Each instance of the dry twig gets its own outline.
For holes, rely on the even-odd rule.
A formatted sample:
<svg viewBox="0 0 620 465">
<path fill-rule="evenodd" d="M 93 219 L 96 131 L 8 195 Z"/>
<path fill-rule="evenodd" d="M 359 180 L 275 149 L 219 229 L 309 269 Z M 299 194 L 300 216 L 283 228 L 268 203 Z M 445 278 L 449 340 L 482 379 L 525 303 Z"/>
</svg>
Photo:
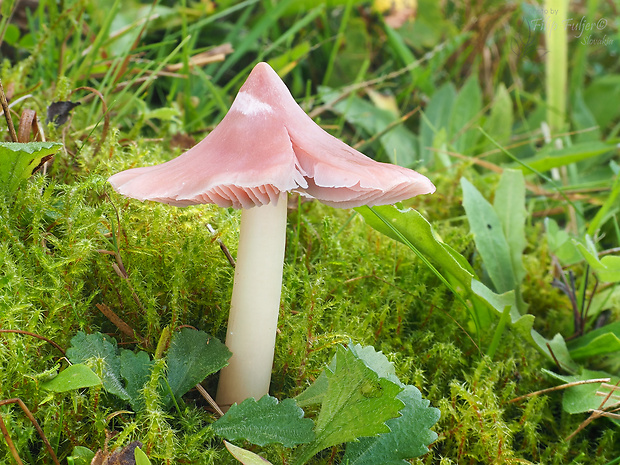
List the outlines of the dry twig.
<svg viewBox="0 0 620 465">
<path fill-rule="evenodd" d="M 49 441 L 31 412 L 21 399 L 17 398 L 0 400 L 0 406 L 17 403 L 33 425 L 42 439 L 55 465 L 60 465 L 57 457 Z M 0 417 L 0 429 L 9 447 L 14 458 L 19 465 L 23 464 L 9 435 L 1 416 Z"/>
<path fill-rule="evenodd" d="M 18 138 L 11 118 L 10 113 L 9 107 L 1 80 L 0 81 L 0 103 L 2 107 L 7 124 L 9 131 L 10 137 L 12 142 L 17 142 Z"/>
</svg>

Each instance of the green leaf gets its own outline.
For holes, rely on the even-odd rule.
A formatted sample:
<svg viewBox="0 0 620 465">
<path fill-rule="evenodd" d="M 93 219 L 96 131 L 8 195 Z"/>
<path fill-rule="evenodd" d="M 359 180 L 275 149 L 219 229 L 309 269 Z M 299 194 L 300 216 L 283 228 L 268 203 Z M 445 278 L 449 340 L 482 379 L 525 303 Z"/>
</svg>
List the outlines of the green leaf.
<svg viewBox="0 0 620 465">
<path fill-rule="evenodd" d="M 522 254 L 527 244 L 525 234 L 525 224 L 527 216 L 527 211 L 525 207 L 525 183 L 523 173 L 518 170 L 505 169 L 502 174 L 494 197 L 493 207 L 501 223 L 503 232 L 509 247 L 511 261 L 514 278 L 517 284 L 521 283 L 526 273 L 523 265 Z"/>
<path fill-rule="evenodd" d="M 227 347 L 218 340 L 204 332 L 188 328 L 184 328 L 174 334 L 166 358 L 166 362 L 168 369 L 167 380 L 175 398 L 179 398 L 186 393 L 194 386 L 202 381 L 209 375 L 216 372 L 226 366 L 231 355 Z M 172 405 L 172 399 L 167 395 L 165 405 Z"/>
<path fill-rule="evenodd" d="M 592 409 L 605 408 L 617 402 L 613 397 L 607 400 L 603 406 L 601 406 L 605 398 L 595 393 L 602 390 L 600 383 L 591 383 L 574 386 L 565 389 L 562 401 L 563 410 L 571 414 L 585 413 Z M 604 378 L 611 378 L 611 384 L 618 382 L 619 378 L 611 376 L 606 372 L 583 369 L 578 375 L 560 375 L 544 369 L 543 371 L 553 377 L 566 383 Z"/>
<path fill-rule="evenodd" d="M 561 263 L 565 265 L 572 265 L 582 260 L 582 257 L 574 242 L 571 239 L 569 233 L 559 227 L 556 221 L 551 218 L 545 218 L 544 222 L 546 231 L 547 241 L 550 251 L 557 256 Z"/>
<path fill-rule="evenodd" d="M 223 441 L 228 451 L 240 462 L 245 465 L 265 465 L 267 464 L 272 465 L 269 461 L 252 452 L 236 446 L 226 441 Z"/>
<path fill-rule="evenodd" d="M 178 118 L 181 114 L 177 108 L 167 107 L 163 107 L 152 110 L 146 112 L 143 116 L 144 120 L 158 119 L 164 121 L 174 121 L 179 122 L 180 120 Z"/>
<path fill-rule="evenodd" d="M 430 402 L 422 398 L 418 389 L 408 384 L 403 391 L 396 397 L 406 405 L 400 412 L 400 417 L 385 421 L 391 431 L 374 438 L 362 438 L 358 441 L 347 444 L 343 462 L 352 465 L 408 465 L 406 460 L 420 456 L 428 452 L 428 445 L 437 440 L 437 434 L 429 429 L 433 425 L 440 419 L 440 410 L 429 406 Z"/>
<path fill-rule="evenodd" d="M 411 166 L 416 162 L 417 156 L 415 149 L 417 145 L 417 140 L 414 134 L 401 124 L 392 127 L 384 133 L 387 128 L 398 121 L 398 117 L 389 110 L 377 107 L 372 103 L 356 96 L 352 96 L 334 105 L 334 110 L 343 115 L 348 122 L 357 127 L 361 127 L 368 136 L 372 136 L 383 133 L 379 138 L 381 144 L 387 156 L 392 163 L 404 166 Z M 324 97 L 328 101 L 336 97 L 332 92 Z"/>
<path fill-rule="evenodd" d="M 573 243 L 581 254 L 586 260 L 596 274 L 600 281 L 613 283 L 620 282 L 620 256 L 608 255 L 600 259 L 599 259 L 594 246 L 590 237 L 586 236 L 587 247 L 583 244 L 573 240 Z"/>
<path fill-rule="evenodd" d="M 453 38 L 457 33 L 456 26 L 445 14 L 441 4 L 433 0 L 418 0 L 416 3 L 416 14 L 415 21 L 408 21 L 396 31 L 405 37 L 410 46 L 420 51 L 434 47 L 447 38 Z M 390 6 L 396 2 L 381 2 Z M 462 33 L 463 36 L 467 37 L 466 33 Z"/>
<path fill-rule="evenodd" d="M 534 342 L 530 333 L 534 319 L 533 315 L 520 315 L 516 305 L 514 291 L 503 294 L 496 294 L 483 284 L 476 280 L 469 264 L 465 258 L 446 244 L 440 241 L 435 235 L 430 224 L 415 210 L 400 210 L 394 206 L 381 206 L 379 207 L 359 207 L 355 209 L 361 214 L 369 225 L 388 236 L 406 244 L 407 243 L 376 215 L 379 215 L 401 233 L 403 237 L 412 244 L 443 272 L 456 278 L 462 289 L 468 292 L 472 298 L 477 317 L 481 327 L 487 326 L 491 321 L 489 316 L 488 309 L 493 310 L 494 314 L 498 316 L 502 314 L 506 306 L 511 305 L 511 325 L 532 343 Z"/>
<path fill-rule="evenodd" d="M 314 383 L 301 393 L 295 397 L 298 406 L 303 407 L 321 404 L 328 389 L 328 379 L 324 371 L 323 371 L 315 381 Z"/>
<path fill-rule="evenodd" d="M 68 463 L 72 463 L 74 465 L 90 465 L 92 460 L 95 456 L 94 452 L 87 448 L 82 446 L 74 446 L 71 456 L 67 457 Z M 72 462 L 68 461 L 71 460 Z"/>
<path fill-rule="evenodd" d="M 328 385 L 315 426 L 316 438 L 312 443 L 302 446 L 294 462 L 298 465 L 304 463 L 321 450 L 334 445 L 355 440 L 364 436 L 373 436 L 391 431 L 385 422 L 400 415 L 399 411 L 404 407 L 404 403 L 396 398 L 403 389 L 395 383 L 379 376 L 371 369 L 351 350 L 338 346 L 333 367 L 325 369 Z"/>
<path fill-rule="evenodd" d="M 447 130 L 450 128 L 451 115 L 457 93 L 453 84 L 449 82 L 440 87 L 433 95 L 425 110 L 422 114 L 420 126 L 420 156 L 423 164 L 427 164 L 434 159 L 434 154 L 431 148 L 434 147 L 434 140 L 436 135 L 443 128 Z"/>
<path fill-rule="evenodd" d="M 62 147 L 62 143 L 52 142 L 31 142 L 27 143 L 7 142 L 0 142 L 0 185 L 10 194 L 16 191 L 21 181 L 31 176 L 39 167 L 44 162 Z"/>
<path fill-rule="evenodd" d="M 620 106 L 616 105 L 620 98 L 620 74 L 604 74 L 594 79 L 584 92 L 584 98 L 585 102 L 601 128 L 606 128 L 616 117 L 620 115 Z"/>
<path fill-rule="evenodd" d="M 540 150 L 536 156 L 521 160 L 522 164 L 515 164 L 513 168 L 522 170 L 526 174 L 532 174 L 534 169 L 539 172 L 544 172 L 559 167 L 568 165 L 600 155 L 615 149 L 615 145 L 602 142 L 586 142 L 576 144 L 561 149 L 557 149 L 552 146 L 547 146 Z"/>
<path fill-rule="evenodd" d="M 510 291 L 502 294 L 495 293 L 482 283 L 474 279 L 471 284 L 471 289 L 475 296 L 479 297 L 483 302 L 500 315 L 507 306 L 511 307 L 510 312 L 510 320 L 511 326 L 521 334 L 524 338 L 532 343 L 536 346 L 537 345 L 532 338 L 532 329 L 535 318 L 534 315 L 529 314 L 521 315 L 516 304 L 516 297 L 514 291 Z"/>
<path fill-rule="evenodd" d="M 281 444 L 285 447 L 291 447 L 301 444 L 311 442 L 314 438 L 313 428 L 314 424 L 312 420 L 304 417 L 304 412 L 293 399 L 286 399 L 279 403 L 277 399 L 267 394 L 257 401 L 253 398 L 246 399 L 239 405 L 233 404 L 225 415 L 211 425 L 216 434 L 229 440 L 244 439 L 254 444 L 262 446 L 276 443 Z"/>
<path fill-rule="evenodd" d="M 513 112 L 513 104 L 508 91 L 503 83 L 500 83 L 496 91 L 492 104 L 490 113 L 483 126 L 486 132 L 494 138 L 499 144 L 504 144 L 510 141 L 514 121 Z M 485 138 L 482 151 L 487 151 L 495 149 L 495 145 Z"/>
<path fill-rule="evenodd" d="M 589 357 L 597 356 L 613 352 L 620 351 L 620 320 L 591 331 L 583 336 L 569 341 L 567 345 L 572 357 L 577 360 Z"/>
<path fill-rule="evenodd" d="M 587 230 L 587 234 L 591 237 L 596 235 L 600 227 L 604 225 L 610 218 L 615 218 L 616 214 L 620 209 L 620 174 L 616 174 L 616 177 L 610 192 L 602 205 L 590 223 Z"/>
<path fill-rule="evenodd" d="M 154 363 L 146 352 L 142 351 L 135 353 L 129 350 L 121 350 L 120 359 L 121 364 L 120 373 L 126 382 L 125 389 L 130 397 L 129 401 L 135 412 L 141 411 L 144 407 L 144 399 L 142 394 L 142 390 L 150 378 L 151 370 Z"/>
<path fill-rule="evenodd" d="M 577 87 L 572 97 L 571 102 L 571 117 L 576 131 L 585 131 L 575 134 L 575 140 L 578 142 L 594 142 L 602 140 L 601 130 L 594 116 L 586 104 L 583 95 L 581 88 Z"/>
<path fill-rule="evenodd" d="M 390 204 L 385 206 L 375 206 L 372 210 L 366 206 L 355 208 L 357 212 L 361 214 L 369 225 L 378 231 L 394 239 L 404 243 L 400 237 L 379 218 L 374 214 L 373 210 L 382 216 L 434 264 L 439 266 L 443 271 L 449 273 L 459 281 L 465 290 L 469 290 L 473 275 L 453 254 L 458 254 L 435 237 L 431 224 L 418 212 L 412 209 L 401 210 Z"/>
<path fill-rule="evenodd" d="M 470 154 L 480 136 L 480 132 L 475 128 L 477 125 L 477 117 L 479 120 L 482 103 L 482 99 L 477 77 L 472 75 L 458 93 L 453 103 L 454 110 L 451 114 L 448 134 L 453 143 L 454 149 L 460 153 Z"/>
<path fill-rule="evenodd" d="M 572 359 L 562 335 L 558 333 L 550 340 L 545 338 L 536 331 L 532 330 L 531 334 L 537 348 L 549 358 L 564 369 L 570 372 L 576 372 L 580 367 Z"/>
<path fill-rule="evenodd" d="M 14 46 L 17 44 L 20 38 L 20 32 L 19 27 L 15 24 L 8 24 L 5 29 L 4 42 L 9 45 Z M 6 16 L 10 16 L 10 14 Z"/>
<path fill-rule="evenodd" d="M 71 340 L 71 347 L 67 350 L 66 354 L 70 361 L 75 364 L 84 363 L 91 359 L 102 360 L 102 375 L 103 386 L 106 391 L 119 397 L 124 400 L 129 400 L 131 397 L 124 387 L 120 375 L 121 364 L 116 345 L 114 339 L 109 339 L 99 333 L 87 335 L 80 331 Z"/>
<path fill-rule="evenodd" d="M 396 372 L 394 366 L 381 351 L 377 351 L 371 346 L 362 346 L 358 344 L 349 344 L 348 349 L 358 358 L 363 361 L 366 366 L 371 369 L 381 378 L 385 378 L 399 386 L 404 387 L 396 375 Z"/>
<path fill-rule="evenodd" d="M 55 392 L 64 392 L 77 389 L 101 385 L 102 383 L 101 379 L 87 366 L 83 364 L 73 364 L 61 372 L 51 380 L 41 384 L 41 388 Z"/>
<path fill-rule="evenodd" d="M 304 58 L 311 52 L 312 47 L 309 41 L 304 41 L 287 50 L 283 54 L 269 58 L 268 62 L 273 69 L 277 71 L 280 77 L 283 78 Z"/>
<path fill-rule="evenodd" d="M 492 206 L 466 178 L 461 178 L 461 184 L 463 191 L 463 204 L 477 248 L 490 278 L 498 292 L 503 293 L 515 289 L 516 283 L 512 269 L 511 258 L 508 244 L 504 235 L 502 225 Z"/>
<path fill-rule="evenodd" d="M 138 465 L 151 465 L 151 463 L 148 457 L 140 448 L 141 447 L 136 447 L 134 451 L 135 464 Z"/>
</svg>

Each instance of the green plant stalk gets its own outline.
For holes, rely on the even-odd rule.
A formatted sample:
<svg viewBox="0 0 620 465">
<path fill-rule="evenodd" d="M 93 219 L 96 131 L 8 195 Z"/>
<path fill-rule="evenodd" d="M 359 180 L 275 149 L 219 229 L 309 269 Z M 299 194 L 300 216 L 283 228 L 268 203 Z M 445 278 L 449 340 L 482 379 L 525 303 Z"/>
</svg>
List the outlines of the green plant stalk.
<svg viewBox="0 0 620 465">
<path fill-rule="evenodd" d="M 184 80 L 184 104 L 186 109 L 192 108 L 191 101 L 192 79 L 192 73 L 190 72 L 189 61 L 189 56 L 191 52 L 189 42 L 185 42 L 181 55 L 183 64 L 182 73 L 187 76 Z M 182 33 L 183 37 L 188 37 L 187 4 L 186 0 L 182 0 L 181 5 L 182 11 L 181 15 L 182 27 Z M 188 125 L 188 117 L 190 116 L 190 112 L 186 111 L 184 114 L 184 124 L 186 128 Z"/>
<path fill-rule="evenodd" d="M 214 78 L 216 82 L 223 76 L 226 71 L 236 64 L 249 49 L 254 48 L 259 38 L 264 34 L 274 28 L 277 21 L 285 12 L 292 3 L 292 0 L 284 0 L 276 3 L 275 6 L 266 12 L 247 35 L 244 40 L 237 45 L 234 52 L 220 65 Z"/>
<path fill-rule="evenodd" d="M 506 306 L 503 311 L 497 326 L 494 333 L 492 341 L 487 350 L 487 356 L 492 360 L 499 345 L 506 326 L 510 319 L 510 312 L 511 308 L 510 306 Z"/>
<path fill-rule="evenodd" d="M 620 174 L 618 174 L 613 185 L 611 192 L 605 201 L 592 220 L 587 230 L 587 234 L 593 237 L 596 233 L 605 217 L 608 213 L 617 203 L 620 196 Z"/>
<path fill-rule="evenodd" d="M 342 20 L 339 27 L 334 44 L 332 48 L 327 66 L 323 79 L 323 84 L 325 87 L 328 83 L 331 77 L 336 59 L 338 53 L 344 40 L 344 31 L 345 31 L 349 21 L 352 8 L 353 2 L 352 0 L 348 0 L 343 14 Z"/>
<path fill-rule="evenodd" d="M 577 89 L 582 88 L 584 81 L 586 69 L 586 63 L 588 54 L 590 50 L 590 46 L 586 44 L 580 43 L 576 49 L 573 56 L 573 62 L 571 65 L 571 73 L 569 87 L 569 96 L 573 96 Z M 586 24 L 593 24 L 595 15 L 599 8 L 599 0 L 587 0 L 587 17 Z"/>
<path fill-rule="evenodd" d="M 188 36 L 161 62 L 158 65 L 153 71 L 150 77 L 142 83 L 134 93 L 133 96 L 134 98 L 141 94 L 156 78 L 159 73 L 168 63 L 183 47 L 187 41 L 191 40 L 191 36 Z M 109 105 L 108 111 L 111 111 L 115 106 L 118 100 L 127 92 L 131 85 L 127 85 L 119 94 L 116 100 Z M 119 109 L 115 119 L 117 120 L 124 116 L 131 107 L 126 105 Z M 136 74 L 132 82 L 134 82 L 142 76 L 147 70 L 145 69 L 141 72 Z"/>
<path fill-rule="evenodd" d="M 400 60 L 404 66 L 416 61 L 416 58 L 399 34 L 390 26 L 386 23 L 382 16 L 381 18 L 381 24 L 386 35 L 388 43 L 391 47 L 395 54 Z M 415 82 L 417 78 L 417 73 L 415 68 L 411 68 L 409 72 L 412 81 Z"/>
<path fill-rule="evenodd" d="M 545 33 L 546 47 L 548 52 L 545 56 L 546 60 L 546 72 L 545 79 L 547 102 L 547 121 L 549 125 L 552 137 L 563 131 L 565 125 L 566 107 L 567 72 L 567 29 L 565 25 L 567 16 L 568 0 L 546 0 L 544 7 L 546 11 L 555 11 L 552 24 L 546 22 Z"/>
<path fill-rule="evenodd" d="M 605 464 L 606 465 L 615 465 L 620 463 L 620 456 Z"/>
<path fill-rule="evenodd" d="M 290 39 L 292 40 L 297 33 L 305 28 L 317 18 L 325 10 L 325 5 L 321 4 L 307 13 L 290 27 L 290 28 L 283 33 L 268 46 L 259 52 L 259 60 L 264 60 L 265 57 L 269 56 L 277 50 Z"/>
<path fill-rule="evenodd" d="M 158 342 L 154 356 L 155 359 L 160 359 L 164 357 L 164 353 L 170 345 L 171 335 L 171 330 L 169 326 L 166 326 L 162 331 L 160 338 Z"/>
<path fill-rule="evenodd" d="M 104 40 L 107 36 L 113 21 L 120 6 L 120 0 L 116 0 L 110 9 L 109 14 L 106 15 L 106 20 L 103 25 L 92 44 L 88 53 L 74 74 L 75 79 L 79 79 L 81 75 L 85 74 L 86 76 L 90 75 L 90 70 L 95 62 L 95 57 L 101 46 Z M 88 70 L 85 69 L 88 65 Z"/>
<path fill-rule="evenodd" d="M 163 378 L 163 380 L 170 395 L 173 403 L 178 414 L 180 418 L 181 417 L 183 416 L 176 399 L 173 391 L 169 383 L 167 378 Z"/>
<path fill-rule="evenodd" d="M 2 44 L 7 29 L 15 8 L 15 0 L 9 1 L 5 1 L 0 4 L 1 8 L 0 12 L 2 16 L 0 20 L 0 44 Z"/>
</svg>

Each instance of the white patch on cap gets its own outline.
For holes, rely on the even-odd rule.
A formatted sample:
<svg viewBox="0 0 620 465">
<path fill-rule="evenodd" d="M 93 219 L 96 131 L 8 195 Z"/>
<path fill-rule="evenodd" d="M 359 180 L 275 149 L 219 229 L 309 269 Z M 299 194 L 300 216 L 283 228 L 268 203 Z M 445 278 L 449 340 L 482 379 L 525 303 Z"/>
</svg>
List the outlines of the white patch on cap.
<svg viewBox="0 0 620 465">
<path fill-rule="evenodd" d="M 273 113 L 273 108 L 268 104 L 245 92 L 239 92 L 230 110 L 235 110 L 239 111 L 245 115 L 250 116 L 257 115 L 263 113 Z"/>
</svg>

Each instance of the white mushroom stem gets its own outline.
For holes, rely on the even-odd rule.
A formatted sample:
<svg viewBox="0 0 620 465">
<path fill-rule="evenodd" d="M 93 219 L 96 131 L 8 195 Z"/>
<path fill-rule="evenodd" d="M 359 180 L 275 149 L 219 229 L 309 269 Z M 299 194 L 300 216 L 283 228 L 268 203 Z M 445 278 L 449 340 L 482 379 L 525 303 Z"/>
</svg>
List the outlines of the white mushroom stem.
<svg viewBox="0 0 620 465">
<path fill-rule="evenodd" d="M 249 396 L 258 399 L 268 393 L 272 369 L 281 292 L 284 255 L 286 237 L 287 203 L 286 193 L 281 193 L 277 203 L 242 210 L 240 233 L 229 319 L 226 338 L 226 345 L 233 354 L 228 365 L 221 371 L 216 400 L 219 406 L 225 410 L 234 403 L 240 403 Z"/>
</svg>

